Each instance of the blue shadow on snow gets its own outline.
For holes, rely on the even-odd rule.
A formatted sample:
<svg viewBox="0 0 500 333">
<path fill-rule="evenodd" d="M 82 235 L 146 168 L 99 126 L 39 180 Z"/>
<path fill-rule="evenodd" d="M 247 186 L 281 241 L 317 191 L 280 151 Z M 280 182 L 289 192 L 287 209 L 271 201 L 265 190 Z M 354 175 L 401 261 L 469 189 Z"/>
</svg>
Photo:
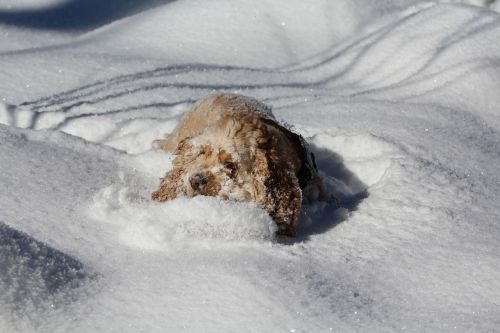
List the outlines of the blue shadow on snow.
<svg viewBox="0 0 500 333">
<path fill-rule="evenodd" d="M 36 303 L 65 290 L 78 288 L 86 281 L 94 276 L 87 274 L 82 263 L 68 255 L 32 238 L 28 235 L 12 228 L 0 222 L 0 293 L 4 295 L 0 299 L 8 296 L 7 302 L 19 305 L 28 302 Z"/>
<path fill-rule="evenodd" d="M 48 7 L 29 9 L 20 9 L 0 10 L 0 23 L 29 28 L 38 29 L 55 30 L 80 31 L 91 30 L 107 24 L 119 19 L 132 15 L 151 8 L 174 1 L 175 0 L 66 0 Z"/>
</svg>

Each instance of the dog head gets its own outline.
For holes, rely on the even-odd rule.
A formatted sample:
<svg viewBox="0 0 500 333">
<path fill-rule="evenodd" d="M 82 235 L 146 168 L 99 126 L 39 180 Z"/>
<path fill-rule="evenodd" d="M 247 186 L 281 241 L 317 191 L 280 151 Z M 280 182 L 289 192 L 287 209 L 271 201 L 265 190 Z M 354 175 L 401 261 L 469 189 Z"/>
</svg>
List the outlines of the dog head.
<svg viewBox="0 0 500 333">
<path fill-rule="evenodd" d="M 281 146 L 286 138 L 280 136 L 279 132 L 271 133 L 269 127 L 255 114 L 236 113 L 230 116 L 224 116 L 214 124 L 206 128 L 200 135 L 182 140 L 178 145 L 173 163 L 173 168 L 162 180 L 158 191 L 153 192 L 152 197 L 154 201 L 167 201 L 183 195 L 190 197 L 198 195 L 215 196 L 234 201 L 253 201 L 268 212 L 277 223 L 281 233 L 290 235 L 294 233 L 295 224 L 302 200 L 301 191 L 295 173 L 296 163 L 290 161 L 285 149 Z"/>
</svg>

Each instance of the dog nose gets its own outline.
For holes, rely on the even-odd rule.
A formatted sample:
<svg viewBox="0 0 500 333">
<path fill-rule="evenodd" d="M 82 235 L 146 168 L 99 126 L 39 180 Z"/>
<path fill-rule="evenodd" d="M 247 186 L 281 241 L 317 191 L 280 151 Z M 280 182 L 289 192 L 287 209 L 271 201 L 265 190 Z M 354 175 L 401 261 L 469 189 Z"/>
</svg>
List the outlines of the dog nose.
<svg viewBox="0 0 500 333">
<path fill-rule="evenodd" d="M 202 173 L 197 173 L 192 175 L 189 178 L 189 183 L 193 190 L 200 190 L 204 188 L 207 185 L 208 181 L 208 176 Z"/>
</svg>

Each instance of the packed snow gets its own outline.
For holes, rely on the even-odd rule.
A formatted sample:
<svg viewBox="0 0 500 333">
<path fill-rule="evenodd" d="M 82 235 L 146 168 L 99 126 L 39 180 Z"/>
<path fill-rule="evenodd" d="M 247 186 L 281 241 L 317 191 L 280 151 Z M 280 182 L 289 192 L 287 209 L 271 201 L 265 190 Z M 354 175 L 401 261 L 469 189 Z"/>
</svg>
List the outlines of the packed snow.
<svg viewBox="0 0 500 333">
<path fill-rule="evenodd" d="M 189 0 L 107 1 L 11 0 L 0 3 L 0 332 L 167 332 L 235 332 L 496 332 L 500 326 L 500 19 L 498 1 L 381 1 Z M 297 238 L 275 237 L 276 226 L 264 210 L 251 203 L 235 203 L 207 197 L 183 198 L 160 204 L 151 202 L 150 195 L 171 165 L 172 155 L 151 148 L 151 142 L 171 132 L 196 100 L 217 90 L 254 96 L 271 106 L 276 117 L 309 140 L 328 189 L 340 199 L 340 204 L 317 203 L 302 206 Z"/>
</svg>

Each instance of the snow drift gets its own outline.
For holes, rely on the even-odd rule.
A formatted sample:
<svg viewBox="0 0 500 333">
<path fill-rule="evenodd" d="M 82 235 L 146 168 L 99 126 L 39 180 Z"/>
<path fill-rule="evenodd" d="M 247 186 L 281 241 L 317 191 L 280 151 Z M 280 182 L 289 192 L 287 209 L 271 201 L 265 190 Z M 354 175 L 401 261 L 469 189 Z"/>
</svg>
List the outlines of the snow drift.
<svg viewBox="0 0 500 333">
<path fill-rule="evenodd" d="M 206 2 L 195 1 L 147 2 L 156 8 L 123 9 L 121 14 L 72 30 L 32 25 L 34 18 L 15 21 L 3 7 L 0 17 L 0 99 L 0 332 L 196 331 L 283 331 L 306 332 L 335 331 L 489 332 L 496 329 L 500 315 L 499 203 L 500 125 L 500 20 L 497 2 L 483 2 L 481 7 L 455 2 L 418 2 L 320 1 Z M 151 149 L 150 142 L 171 131 L 196 99 L 217 90 L 251 95 L 273 106 L 274 114 L 310 140 L 327 185 L 341 198 L 341 205 L 316 204 L 303 207 L 297 239 L 276 239 L 271 219 L 254 205 L 223 202 L 213 198 L 179 199 L 164 205 L 150 203 L 149 194 L 170 166 L 171 156 Z M 30 1 L 8 3 L 21 11 L 33 5 Z"/>
</svg>

